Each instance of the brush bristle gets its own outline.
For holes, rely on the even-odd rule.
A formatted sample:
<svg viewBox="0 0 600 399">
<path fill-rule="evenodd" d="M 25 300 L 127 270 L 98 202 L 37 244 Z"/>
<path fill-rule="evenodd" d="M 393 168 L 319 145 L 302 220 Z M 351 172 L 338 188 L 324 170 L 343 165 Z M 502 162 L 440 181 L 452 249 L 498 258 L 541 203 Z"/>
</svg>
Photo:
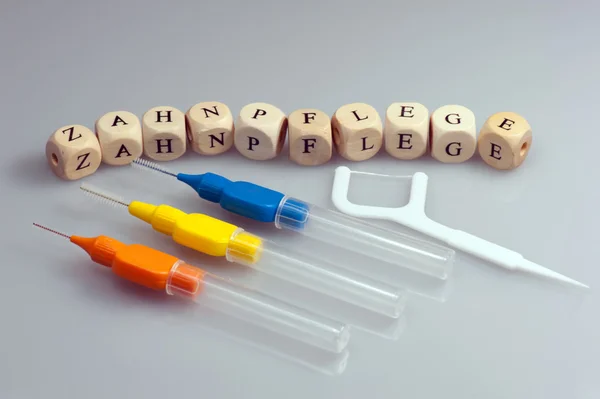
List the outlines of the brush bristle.
<svg viewBox="0 0 600 399">
<path fill-rule="evenodd" d="M 80 189 L 86 194 L 98 201 L 107 204 L 114 206 L 129 206 L 129 204 L 124 198 L 109 193 L 93 186 L 85 183 L 80 186 Z"/>
<path fill-rule="evenodd" d="M 33 225 L 39 228 L 66 238 L 68 239 L 71 237 L 68 235 L 63 233 L 45 226 L 39 224 L 34 222 Z"/>
<path fill-rule="evenodd" d="M 175 177 L 177 176 L 176 174 L 163 167 L 158 164 L 141 158 L 138 158 L 133 161 L 131 165 L 136 168 L 159 173 L 164 174 Z"/>
</svg>

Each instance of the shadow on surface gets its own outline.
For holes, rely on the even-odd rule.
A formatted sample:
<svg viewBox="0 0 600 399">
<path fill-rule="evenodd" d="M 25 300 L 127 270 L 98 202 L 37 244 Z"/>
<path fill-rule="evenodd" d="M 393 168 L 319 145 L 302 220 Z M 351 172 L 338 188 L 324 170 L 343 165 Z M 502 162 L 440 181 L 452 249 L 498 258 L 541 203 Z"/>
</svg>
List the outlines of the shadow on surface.
<svg viewBox="0 0 600 399">
<path fill-rule="evenodd" d="M 45 156 L 33 156 L 31 157 L 21 157 L 17 159 L 17 161 L 8 167 L 7 174 L 9 181 L 18 185 L 34 185 L 51 186 L 49 185 L 65 182 L 53 173 L 49 166 Z"/>
</svg>

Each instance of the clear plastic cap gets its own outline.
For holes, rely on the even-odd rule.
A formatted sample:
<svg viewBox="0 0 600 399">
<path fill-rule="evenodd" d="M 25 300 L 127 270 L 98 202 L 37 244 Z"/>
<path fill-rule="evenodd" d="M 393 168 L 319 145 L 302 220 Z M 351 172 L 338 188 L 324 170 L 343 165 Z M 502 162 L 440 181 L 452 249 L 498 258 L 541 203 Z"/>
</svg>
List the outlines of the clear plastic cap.
<svg viewBox="0 0 600 399">
<path fill-rule="evenodd" d="M 216 276 L 181 261 L 174 265 L 167 279 L 166 294 L 181 296 L 210 307 L 216 310 L 308 344 L 330 352 L 339 353 L 343 351 L 349 342 L 350 336 L 349 326 L 340 322 L 292 305 Z"/>
<path fill-rule="evenodd" d="M 310 256 L 306 254 L 258 237 L 239 228 L 231 238 L 226 253 L 226 258 L 230 261 L 250 266 L 255 269 L 293 283 L 383 315 L 395 318 L 399 317 L 403 310 L 406 302 L 407 290 L 371 279 L 340 267 L 333 263 L 324 259 Z"/>
<path fill-rule="evenodd" d="M 362 220 L 336 211 L 323 208 L 294 198 L 286 197 L 282 201 L 276 214 L 275 224 L 278 228 L 292 230 L 314 239 L 321 241 L 344 250 L 368 255 L 377 260 L 390 263 L 441 279 L 447 279 L 451 273 L 455 257 L 455 251 L 450 248 L 403 233 L 380 227 Z"/>
</svg>

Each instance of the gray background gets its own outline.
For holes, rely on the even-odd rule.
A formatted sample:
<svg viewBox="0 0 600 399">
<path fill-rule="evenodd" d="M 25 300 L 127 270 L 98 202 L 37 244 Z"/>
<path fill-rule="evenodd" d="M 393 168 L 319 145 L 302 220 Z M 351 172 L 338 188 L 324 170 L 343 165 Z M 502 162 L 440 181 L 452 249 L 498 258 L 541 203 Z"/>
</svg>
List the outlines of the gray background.
<svg viewBox="0 0 600 399">
<path fill-rule="evenodd" d="M 599 296 L 598 196 L 597 135 L 598 51 L 598 9 L 583 3 L 514 1 L 490 2 L 214 1 L 210 2 L 80 1 L 29 2 L 4 0 L 0 8 L 0 108 L 2 116 L 1 261 L 0 398 L 13 399 L 48 397 L 99 398 L 144 397 L 265 398 L 597 398 L 600 393 Z M 493 170 L 476 157 L 460 165 L 439 164 L 428 156 L 416 161 L 397 161 L 382 152 L 369 161 L 353 163 L 337 158 L 323 167 L 300 167 L 288 161 L 286 152 L 272 162 L 253 162 L 234 152 L 211 158 L 190 153 L 166 166 L 181 172 L 217 171 L 233 179 L 248 179 L 330 208 L 329 198 L 334 167 L 344 164 L 355 170 L 405 175 L 424 170 L 431 177 L 427 212 L 434 219 L 522 252 L 527 258 L 593 286 L 589 292 L 573 291 L 523 275 L 508 273 L 459 254 L 453 290 L 446 303 L 413 297 L 399 323 L 368 319 L 372 331 L 354 330 L 347 357 L 330 358 L 200 307 L 190 308 L 117 279 L 66 241 L 31 227 L 33 220 L 75 235 L 109 234 L 125 241 L 152 245 L 240 281 L 322 306 L 316 297 L 181 248 L 118 209 L 102 206 L 82 195 L 76 182 L 61 181 L 50 172 L 44 157 L 45 140 L 61 125 L 79 123 L 90 127 L 105 112 L 124 109 L 140 115 L 156 105 L 172 105 L 184 111 L 199 101 L 224 101 L 235 115 L 244 104 L 257 101 L 270 102 L 288 113 L 300 107 L 316 107 L 330 114 L 347 102 L 367 102 L 382 114 L 393 101 L 419 101 L 432 110 L 446 104 L 462 104 L 475 112 L 478 128 L 491 113 L 512 109 L 529 120 L 534 130 L 533 148 L 523 167 L 508 173 Z M 123 167 L 104 167 L 84 181 L 129 198 L 166 203 L 191 211 L 226 217 L 218 208 L 197 199 L 189 189 L 168 179 Z M 404 197 L 387 184 L 365 201 L 401 204 Z M 270 234 L 249 222 L 244 227 Z M 346 308 L 345 316 L 354 317 L 360 313 Z"/>
</svg>

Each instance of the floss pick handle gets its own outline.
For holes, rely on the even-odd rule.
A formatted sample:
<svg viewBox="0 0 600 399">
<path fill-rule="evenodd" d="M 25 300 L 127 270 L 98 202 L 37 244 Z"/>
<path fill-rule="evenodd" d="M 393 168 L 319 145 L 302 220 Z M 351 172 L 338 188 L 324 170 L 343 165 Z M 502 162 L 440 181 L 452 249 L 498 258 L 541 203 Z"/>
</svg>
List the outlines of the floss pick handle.
<svg viewBox="0 0 600 399">
<path fill-rule="evenodd" d="M 409 202 L 406 206 L 394 208 L 369 206 L 354 204 L 348 200 L 348 191 L 351 175 L 352 171 L 346 167 L 336 167 L 331 198 L 333 203 L 340 211 L 352 216 L 376 219 L 387 219 L 401 224 L 446 243 L 452 247 L 483 259 L 509 270 L 517 270 L 571 284 L 579 287 L 590 288 L 584 284 L 539 265 L 524 258 L 521 254 L 465 232 L 448 227 L 432 220 L 425 213 L 425 206 L 428 178 L 425 173 L 418 172 L 413 175 Z"/>
</svg>

